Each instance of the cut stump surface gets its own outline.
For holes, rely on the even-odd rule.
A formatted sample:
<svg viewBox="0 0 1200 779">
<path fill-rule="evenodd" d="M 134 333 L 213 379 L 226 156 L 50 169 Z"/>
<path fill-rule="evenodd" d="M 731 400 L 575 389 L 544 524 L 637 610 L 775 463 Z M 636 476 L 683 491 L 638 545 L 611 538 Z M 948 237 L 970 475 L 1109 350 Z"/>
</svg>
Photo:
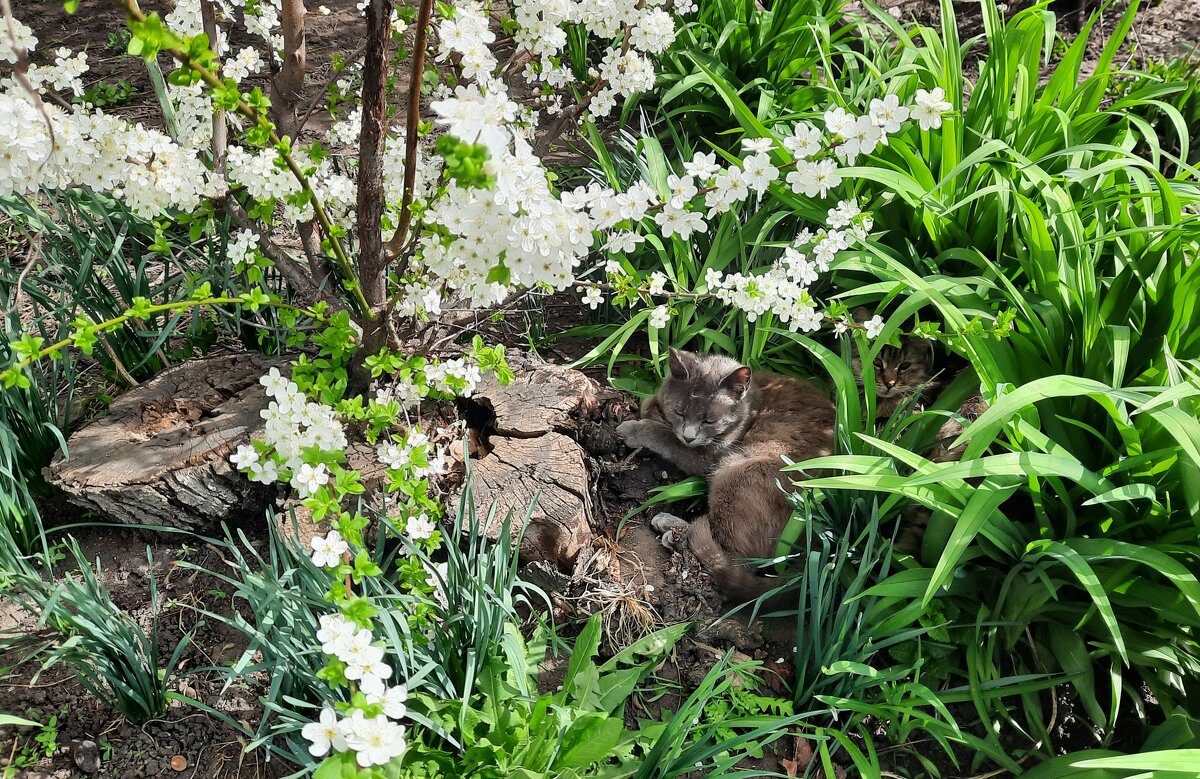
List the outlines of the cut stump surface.
<svg viewBox="0 0 1200 779">
<path fill-rule="evenodd" d="M 577 429 L 579 418 L 591 410 L 595 402 L 593 382 L 579 372 L 530 360 L 524 363 L 513 361 L 516 378 L 506 387 L 491 379 L 479 388 L 472 400 L 494 413 L 494 421 L 483 431 L 488 443 L 472 462 L 473 502 L 479 527 L 490 539 L 499 540 L 507 517 L 512 539 L 521 538 L 520 555 L 527 562 L 545 560 L 565 571 L 571 568 L 580 550 L 591 542 L 591 488 L 585 451 L 569 434 Z M 536 496 L 533 512 L 528 511 Z"/>
<path fill-rule="evenodd" d="M 247 353 L 212 356 L 177 366 L 120 396 L 111 406 L 107 415 L 76 432 L 68 441 L 68 457 L 60 453 L 45 471 L 46 480 L 64 490 L 72 503 L 116 521 L 191 529 L 211 529 L 220 522 L 260 517 L 275 494 L 275 487 L 253 483 L 231 466 L 228 456 L 262 426 L 261 412 L 268 403 L 258 379 L 272 367 L 285 367 L 288 360 Z"/>
</svg>

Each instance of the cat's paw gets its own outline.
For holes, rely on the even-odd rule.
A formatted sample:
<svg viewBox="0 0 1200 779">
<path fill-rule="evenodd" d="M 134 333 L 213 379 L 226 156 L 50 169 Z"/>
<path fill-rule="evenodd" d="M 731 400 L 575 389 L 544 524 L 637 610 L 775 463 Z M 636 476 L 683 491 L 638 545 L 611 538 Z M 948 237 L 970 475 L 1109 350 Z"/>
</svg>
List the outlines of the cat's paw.
<svg viewBox="0 0 1200 779">
<path fill-rule="evenodd" d="M 650 433 L 651 423 L 645 420 L 628 420 L 617 426 L 616 431 L 630 449 L 642 448 L 647 446 L 650 440 Z"/>
<path fill-rule="evenodd" d="M 655 515 L 650 523 L 654 531 L 661 535 L 661 543 L 667 549 L 673 551 L 681 551 L 685 542 L 689 523 L 682 519 L 666 512 Z"/>
<path fill-rule="evenodd" d="M 661 512 L 653 517 L 650 523 L 652 528 L 659 534 L 664 534 L 672 530 L 686 530 L 689 523 L 682 519 L 674 515 L 665 512 Z"/>
</svg>

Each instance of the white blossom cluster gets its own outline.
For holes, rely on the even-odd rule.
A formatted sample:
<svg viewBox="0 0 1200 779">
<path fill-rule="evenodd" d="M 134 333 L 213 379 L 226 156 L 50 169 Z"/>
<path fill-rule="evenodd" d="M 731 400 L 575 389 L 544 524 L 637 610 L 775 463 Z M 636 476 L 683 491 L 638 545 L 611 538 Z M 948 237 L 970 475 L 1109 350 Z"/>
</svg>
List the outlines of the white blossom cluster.
<svg viewBox="0 0 1200 779">
<path fill-rule="evenodd" d="M 400 471 L 410 474 L 417 479 L 445 473 L 449 466 L 449 458 L 444 447 L 433 448 L 429 438 L 419 427 L 411 426 L 402 440 L 382 443 L 377 446 L 377 455 L 380 462 L 391 471 Z"/>
<path fill-rule="evenodd" d="M 370 717 L 359 707 L 341 718 L 333 708 L 325 707 L 317 720 L 301 728 L 313 757 L 323 757 L 331 751 L 352 752 L 359 767 L 384 766 L 406 750 L 405 727 L 398 722 L 406 717 L 407 686 L 392 684 L 393 669 L 387 661 L 385 645 L 375 641 L 372 631 L 338 613 L 321 616 L 317 638 L 324 653 L 340 662 L 343 674 L 381 713 Z M 343 452 L 348 442 L 333 407 L 309 401 L 296 384 L 274 367 L 259 380 L 271 402 L 262 414 L 265 421 L 263 441 L 240 446 L 229 460 L 257 482 L 288 481 L 302 499 L 314 495 L 332 476 L 322 463 L 312 467 L 303 457 L 310 451 Z M 412 424 L 402 438 L 381 443 L 376 454 L 391 476 L 418 479 L 445 473 L 450 464 L 446 447 L 434 446 L 426 432 Z M 390 389 L 380 389 L 375 402 L 388 403 L 404 398 L 405 403 L 417 403 L 433 386 L 455 394 L 470 393 L 481 379 L 479 366 L 462 359 L 426 364 L 419 378 L 403 380 Z M 354 553 L 349 543 L 336 528 L 310 539 L 312 562 L 340 577 L 339 567 Z M 437 528 L 436 520 L 423 512 L 400 506 L 405 532 L 413 541 L 429 540 Z M 448 601 L 446 591 L 447 563 L 424 564 L 432 601 L 445 611 Z M 229 252 L 247 262 L 257 237 L 247 229 L 234 235 Z"/>
<path fill-rule="evenodd" d="M 344 664 L 344 676 L 358 685 L 370 704 L 379 706 L 383 713 L 369 718 L 359 709 L 340 719 L 332 708 L 324 708 L 317 721 L 305 725 L 301 733 L 310 742 L 309 751 L 315 757 L 323 757 L 332 750 L 340 752 L 353 750 L 359 767 L 382 765 L 403 754 L 406 748 L 405 729 L 399 722 L 407 715 L 407 687 L 403 685 L 388 686 L 393 670 L 385 661 L 385 648 L 375 643 L 371 630 L 361 628 L 340 614 L 321 616 L 317 637 L 325 654 L 335 657 Z"/>
<path fill-rule="evenodd" d="M 51 66 L 33 64 L 28 67 L 26 74 L 27 80 L 32 88 L 39 91 L 50 90 L 79 97 L 84 93 L 82 77 L 89 69 L 86 55 L 83 51 L 73 54 L 68 48 L 60 47 L 55 52 L 55 63 Z M 11 90 L 20 88 L 12 77 L 4 81 L 4 88 Z"/>
<path fill-rule="evenodd" d="M 745 313 L 748 321 L 754 322 L 758 317 L 770 312 L 793 331 L 813 332 L 819 329 L 824 318 L 808 291 L 820 273 L 828 271 L 833 257 L 839 252 L 866 238 L 872 226 L 872 221 L 853 201 L 841 201 L 836 207 L 829 209 L 827 216 L 828 229 L 820 229 L 815 234 L 807 230 L 802 231 L 791 246 L 785 249 L 781 258 L 762 274 L 748 275 L 737 273 L 727 275 L 710 268 L 706 273 L 705 287 L 723 302 Z"/>
<path fill-rule="evenodd" d="M 512 124 L 518 108 L 504 93 L 485 93 L 475 84 L 457 88 L 453 94 L 433 103 L 433 109 L 449 133 L 462 140 L 485 145 L 490 153 L 486 171 L 496 178 L 491 190 L 451 186 L 446 196 L 434 202 L 426 216 L 426 223 L 442 227 L 445 234 L 427 232 L 421 239 L 421 262 L 426 271 L 479 306 L 495 305 L 506 297 L 511 287 L 544 285 L 563 290 L 574 280 L 574 271 L 592 245 L 594 227 L 587 213 L 562 201 L 551 191 L 545 170 L 518 127 Z M 507 271 L 507 278 L 489 277 L 499 260 Z"/>
<path fill-rule="evenodd" d="M 259 380 L 271 401 L 261 414 L 265 421 L 263 446 L 240 445 L 230 460 L 241 470 L 245 471 L 252 480 L 268 485 L 286 477 L 301 498 L 308 498 L 328 482 L 331 474 L 323 463 L 312 465 L 304 460 L 305 451 L 314 448 L 324 451 L 343 451 L 347 444 L 344 430 L 331 407 L 308 400 L 295 383 L 281 374 L 277 367 Z"/>
<path fill-rule="evenodd" d="M 3 34 L 0 34 L 0 62 L 15 64 L 18 58 L 17 51 L 22 50 L 26 52 L 32 52 L 37 45 L 38 39 L 31 28 L 18 20 L 13 19 L 13 37 L 15 37 L 15 47 L 6 25 L 3 29 Z"/>
<path fill-rule="evenodd" d="M 110 194 L 125 201 L 136 215 L 150 219 L 171 208 L 193 211 L 205 200 L 222 194 L 225 183 L 211 174 L 193 150 L 181 147 L 161 132 L 77 105 L 69 111 L 44 103 L 39 107 L 22 91 L 8 89 L 0 92 L 0 196 L 32 194 L 42 188 L 60 189 L 79 185 Z"/>
<path fill-rule="evenodd" d="M 663 53 L 674 41 L 676 34 L 675 19 L 663 6 L 663 0 L 515 0 L 513 14 L 518 27 L 514 40 L 531 58 L 523 73 L 525 78 L 558 90 L 574 80 L 569 68 L 562 64 L 568 40 L 568 26 L 578 25 L 587 29 L 590 35 L 600 39 L 604 50 L 599 65 L 588 73 L 597 85 L 588 108 L 594 116 L 607 116 L 621 99 L 652 89 L 656 72 L 650 56 Z M 466 15 L 476 17 L 466 24 L 456 20 L 465 11 L 461 4 L 456 11 L 455 28 L 479 29 L 481 14 L 474 8 L 466 8 Z M 473 70 L 494 70 L 484 55 L 471 56 Z M 557 113 L 562 108 L 555 92 L 547 94 L 549 113 Z M 694 9 L 691 4 L 675 3 L 675 13 L 685 13 Z"/>
<path fill-rule="evenodd" d="M 839 161 L 849 164 L 887 144 L 889 135 L 900 131 L 906 121 L 917 120 L 925 130 L 940 128 L 943 113 L 951 108 L 941 90 L 917 90 L 913 107 L 902 105 L 895 94 L 871 101 L 868 113 L 858 116 L 841 107 L 825 112 L 823 130 L 803 120 L 777 136 L 744 139 L 742 159 L 724 166 L 714 153 L 697 152 L 679 171 L 666 176 L 666 196 L 654 206 L 653 222 L 660 235 L 686 241 L 708 229 L 707 221 L 761 195 L 782 178 L 791 191 L 811 197 L 828 198 L 844 181 Z M 826 318 L 808 290 L 821 274 L 827 272 L 836 256 L 867 239 L 874 222 L 853 200 L 842 200 L 828 210 L 823 225 L 814 232 L 806 227 L 773 265 L 758 272 L 726 274 L 710 267 L 699 290 L 744 313 L 750 322 L 770 312 L 793 331 L 816 331 Z M 618 254 L 635 251 L 644 238 L 620 222 L 605 235 L 605 251 Z M 667 275 L 655 271 L 644 281 L 643 292 L 652 298 L 690 290 L 669 290 Z M 672 308 L 663 302 L 652 309 L 647 320 L 650 327 L 658 330 L 668 325 Z M 615 288 L 627 283 L 628 273 L 620 262 L 609 259 L 603 270 Z M 604 301 L 598 286 L 583 287 L 584 302 L 594 308 Z M 868 335 L 879 333 L 873 321 L 866 326 Z M 786 151 L 792 160 L 777 164 Z M 595 196 L 602 200 L 606 193 L 598 189 Z"/>
</svg>

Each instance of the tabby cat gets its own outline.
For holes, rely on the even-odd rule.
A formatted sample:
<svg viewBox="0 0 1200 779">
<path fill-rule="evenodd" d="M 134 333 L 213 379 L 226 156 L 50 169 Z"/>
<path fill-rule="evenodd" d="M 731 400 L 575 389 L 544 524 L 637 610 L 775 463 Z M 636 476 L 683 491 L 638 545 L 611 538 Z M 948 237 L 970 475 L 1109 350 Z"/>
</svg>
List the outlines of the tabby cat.
<svg viewBox="0 0 1200 779">
<path fill-rule="evenodd" d="M 792 512 L 785 491 L 791 491 L 797 474 L 781 474 L 784 455 L 795 461 L 832 454 L 835 408 L 825 392 L 801 380 L 771 373 L 755 373 L 726 355 L 702 355 L 671 349 L 668 375 L 656 395 L 644 402 L 640 419 L 623 422 L 616 430 L 630 448 L 647 448 L 690 474 L 709 478 L 708 513 L 690 523 L 668 514 L 658 514 L 651 523 L 669 548 L 687 544 L 702 562 L 726 597 L 743 601 L 754 599 L 778 583 L 757 575 L 744 563 L 747 558 L 771 558 Z"/>
<path fill-rule="evenodd" d="M 933 379 L 935 372 L 935 355 L 932 341 L 914 337 L 902 337 L 900 347 L 888 345 L 882 347 L 874 360 L 876 419 L 883 421 L 911 402 L 911 408 L 920 408 L 934 400 L 943 386 Z M 967 398 L 942 425 L 931 448 L 922 454 L 932 462 L 950 462 L 960 460 L 967 444 L 948 448 L 963 432 L 966 427 L 988 408 L 981 395 L 976 394 Z M 931 513 L 924 506 L 910 506 L 902 512 L 901 525 L 896 538 L 896 548 L 907 553 L 918 554 Z M 852 359 L 853 371 L 859 386 L 863 386 L 862 365 L 857 353 Z M 864 308 L 853 312 L 857 321 L 864 321 L 868 316 Z"/>
</svg>

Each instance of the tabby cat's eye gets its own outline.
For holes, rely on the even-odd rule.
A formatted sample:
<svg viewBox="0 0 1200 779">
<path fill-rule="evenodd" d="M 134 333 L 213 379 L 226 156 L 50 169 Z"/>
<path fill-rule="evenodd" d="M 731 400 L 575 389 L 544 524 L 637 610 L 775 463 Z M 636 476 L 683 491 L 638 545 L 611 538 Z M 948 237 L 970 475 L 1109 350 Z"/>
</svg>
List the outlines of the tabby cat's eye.
<svg viewBox="0 0 1200 779">
<path fill-rule="evenodd" d="M 713 419 L 705 419 L 704 422 L 706 424 L 715 424 L 717 420 Z"/>
<path fill-rule="evenodd" d="M 875 360 L 874 361 L 874 366 L 877 370 L 878 369 L 882 368 L 882 361 L 881 359 L 877 359 Z"/>
<path fill-rule="evenodd" d="M 910 362 L 902 362 L 899 366 L 899 371 L 903 371 L 907 370 L 910 366 Z"/>
</svg>

